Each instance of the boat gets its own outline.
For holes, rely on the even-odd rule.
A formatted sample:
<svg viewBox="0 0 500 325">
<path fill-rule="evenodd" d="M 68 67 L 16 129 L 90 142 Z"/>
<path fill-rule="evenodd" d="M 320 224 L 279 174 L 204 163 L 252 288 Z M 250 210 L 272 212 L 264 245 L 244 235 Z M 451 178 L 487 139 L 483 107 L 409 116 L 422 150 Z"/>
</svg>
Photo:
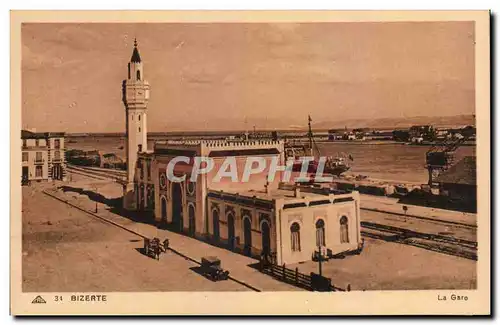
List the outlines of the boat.
<svg viewBox="0 0 500 325">
<path fill-rule="evenodd" d="M 302 143 L 290 142 L 285 142 L 285 159 L 288 161 L 293 159 L 293 172 L 300 172 L 302 169 L 303 157 L 307 156 L 314 157 L 314 160 L 310 161 L 307 169 L 308 173 L 314 174 L 317 172 L 319 164 L 319 158 L 321 157 L 321 153 L 317 145 L 314 140 L 311 124 L 312 119 L 309 115 L 308 120 L 308 146 Z M 323 173 L 326 174 L 330 174 L 338 177 L 350 169 L 347 159 L 353 161 L 353 157 L 349 154 L 347 157 L 341 156 L 327 156 L 324 166 Z M 316 156 L 314 153 L 315 150 Z"/>
<path fill-rule="evenodd" d="M 302 162 L 302 157 L 313 156 L 307 153 L 311 151 L 303 144 L 291 142 L 287 142 L 285 145 L 285 157 L 286 161 L 293 160 L 293 164 L 292 171 L 295 172 L 301 172 L 302 168 L 303 160 Z M 314 160 L 313 161 L 309 161 L 309 165 L 307 171 L 309 173 L 316 173 L 318 165 L 318 161 Z"/>
<path fill-rule="evenodd" d="M 349 164 L 347 162 L 346 158 L 342 157 L 328 157 L 325 163 L 324 173 L 325 171 L 325 173 L 334 175 L 338 177 L 342 174 L 349 170 L 350 168 Z M 352 157 L 350 154 L 349 156 L 352 161 Z"/>
</svg>

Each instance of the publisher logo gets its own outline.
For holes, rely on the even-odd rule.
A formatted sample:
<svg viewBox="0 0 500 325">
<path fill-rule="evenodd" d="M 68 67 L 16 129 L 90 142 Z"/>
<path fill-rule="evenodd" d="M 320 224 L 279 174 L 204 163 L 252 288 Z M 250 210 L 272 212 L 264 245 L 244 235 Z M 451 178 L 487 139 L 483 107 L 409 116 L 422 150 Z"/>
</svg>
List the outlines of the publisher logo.
<svg viewBox="0 0 500 325">
<path fill-rule="evenodd" d="M 43 304 L 47 302 L 39 295 L 37 296 L 32 300 L 32 304 L 39 304 L 43 303 Z"/>
</svg>

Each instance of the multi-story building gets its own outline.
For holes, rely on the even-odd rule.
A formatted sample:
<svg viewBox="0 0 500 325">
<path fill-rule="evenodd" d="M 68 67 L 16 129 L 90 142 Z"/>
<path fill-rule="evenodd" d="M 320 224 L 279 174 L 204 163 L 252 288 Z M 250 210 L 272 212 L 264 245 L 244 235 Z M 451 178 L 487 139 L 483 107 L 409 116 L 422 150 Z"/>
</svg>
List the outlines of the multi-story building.
<svg viewBox="0 0 500 325">
<path fill-rule="evenodd" d="M 62 180 L 66 180 L 66 167 L 65 156 L 64 133 L 58 133 L 50 132 L 38 133 L 25 130 L 21 130 L 22 148 L 22 181 Z"/>
</svg>

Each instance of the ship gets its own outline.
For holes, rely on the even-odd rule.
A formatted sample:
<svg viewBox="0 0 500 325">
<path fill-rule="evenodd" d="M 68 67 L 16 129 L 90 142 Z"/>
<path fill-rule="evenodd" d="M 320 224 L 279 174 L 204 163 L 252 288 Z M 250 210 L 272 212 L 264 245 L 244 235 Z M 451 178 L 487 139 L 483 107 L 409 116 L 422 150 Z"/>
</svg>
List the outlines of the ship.
<svg viewBox="0 0 500 325">
<path fill-rule="evenodd" d="M 314 174 L 318 171 L 319 159 L 321 157 L 321 153 L 314 139 L 311 124 L 312 120 L 310 116 L 308 116 L 308 146 L 302 143 L 298 143 L 293 141 L 287 141 L 285 144 L 285 159 L 288 161 L 293 159 L 293 166 L 292 170 L 295 172 L 301 172 L 303 162 L 302 157 L 308 156 L 310 157 L 314 157 L 314 160 L 310 161 L 307 169 L 307 173 Z M 347 157 L 339 156 L 327 156 L 324 166 L 323 174 L 330 174 L 338 177 L 350 169 L 348 162 L 348 159 L 353 161 L 353 157 L 348 153 Z"/>
</svg>

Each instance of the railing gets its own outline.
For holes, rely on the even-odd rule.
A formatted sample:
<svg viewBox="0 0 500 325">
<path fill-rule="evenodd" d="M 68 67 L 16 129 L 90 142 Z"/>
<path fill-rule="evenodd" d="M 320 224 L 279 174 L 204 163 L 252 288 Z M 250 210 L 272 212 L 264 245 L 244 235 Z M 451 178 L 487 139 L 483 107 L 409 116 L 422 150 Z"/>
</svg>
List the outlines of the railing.
<svg viewBox="0 0 500 325">
<path fill-rule="evenodd" d="M 43 164 L 45 161 L 45 159 L 34 159 L 34 164 Z"/>
<path fill-rule="evenodd" d="M 307 290 L 314 291 L 346 291 L 331 284 L 331 279 L 318 274 L 312 273 L 309 275 L 299 272 L 298 268 L 292 269 L 287 268 L 286 264 L 280 265 L 268 262 L 271 260 L 261 255 L 260 264 L 260 271 L 269 275 L 283 282 L 288 283 Z"/>
<path fill-rule="evenodd" d="M 269 275 L 281 281 L 312 291 L 311 281 L 312 281 L 310 276 L 300 273 L 297 268 L 294 270 L 287 268 L 285 264 L 281 266 L 276 264 L 269 264 L 265 265 L 261 260 L 261 272 Z"/>
<path fill-rule="evenodd" d="M 52 158 L 52 162 L 62 162 L 62 158 Z"/>
</svg>

